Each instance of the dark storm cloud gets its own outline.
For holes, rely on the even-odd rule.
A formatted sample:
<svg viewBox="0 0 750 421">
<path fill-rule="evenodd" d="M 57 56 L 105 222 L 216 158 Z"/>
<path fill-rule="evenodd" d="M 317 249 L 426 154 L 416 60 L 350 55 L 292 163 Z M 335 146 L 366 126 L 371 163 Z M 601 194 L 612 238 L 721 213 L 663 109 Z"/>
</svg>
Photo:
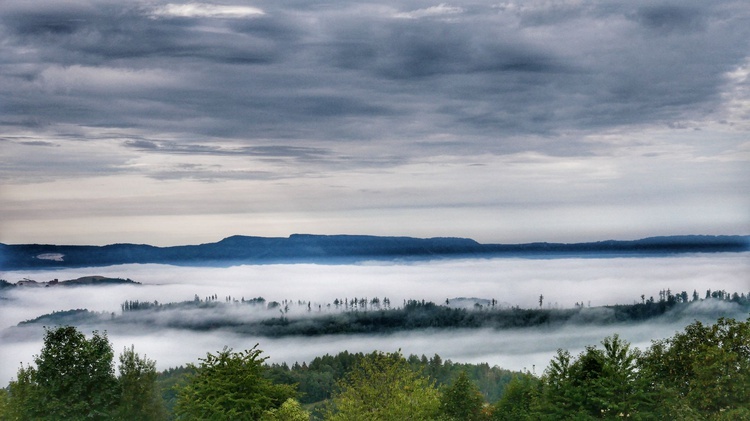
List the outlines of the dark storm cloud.
<svg viewBox="0 0 750 421">
<path fill-rule="evenodd" d="M 365 18 L 363 23 L 354 18 L 348 25 L 342 25 L 331 34 L 330 55 L 336 65 L 346 68 L 369 71 L 386 78 L 407 79 L 441 75 L 502 72 L 552 72 L 561 70 L 554 54 L 521 39 L 510 30 L 498 30 L 489 22 L 484 22 L 479 18 L 479 27 L 466 22 L 400 19 L 389 19 L 381 21 L 373 21 Z"/>
<path fill-rule="evenodd" d="M 217 62 L 246 64 L 270 62 L 277 50 L 273 44 L 272 31 L 258 31 L 262 36 L 245 36 L 239 44 L 232 31 L 208 30 L 212 28 L 221 29 L 221 25 L 206 24 L 203 19 L 185 17 L 155 18 L 149 15 L 150 8 L 129 3 L 121 4 L 101 2 L 91 2 L 85 7 L 79 4 L 59 7 L 41 5 L 39 9 L 35 7 L 8 5 L 2 21 L 10 38 L 22 45 L 38 45 L 41 57 L 49 63 L 72 64 L 105 64 L 112 60 L 152 58 L 201 59 Z"/>
<path fill-rule="evenodd" d="M 419 148 L 434 133 L 447 138 L 442 153 L 503 153 L 528 149 L 547 154 L 565 144 L 566 154 L 588 154 L 587 146 L 558 136 L 569 130 L 584 132 L 633 124 L 664 123 L 704 117 L 719 107 L 726 74 L 748 57 L 747 7 L 735 1 L 675 5 L 647 2 L 548 4 L 535 2 L 458 5 L 405 2 L 359 4 L 294 2 L 257 3 L 257 12 L 233 15 L 229 5 L 188 3 L 91 1 L 59 2 L 9 0 L 0 5 L 0 31 L 4 39 L 0 95 L 3 123 L 12 126 L 69 124 L 136 131 L 147 136 L 169 132 L 184 145 L 171 147 L 173 153 L 224 153 L 204 145 L 217 137 L 272 147 L 281 140 L 296 147 L 316 147 L 316 141 L 339 142 L 343 150 L 354 140 L 382 142 L 382 154 L 395 147 L 389 140 L 398 139 L 399 153 L 406 157 L 430 155 L 435 148 Z M 554 143 L 511 140 L 528 134 L 548 137 Z M 142 142 L 129 145 L 144 151 L 167 152 Z"/>
</svg>

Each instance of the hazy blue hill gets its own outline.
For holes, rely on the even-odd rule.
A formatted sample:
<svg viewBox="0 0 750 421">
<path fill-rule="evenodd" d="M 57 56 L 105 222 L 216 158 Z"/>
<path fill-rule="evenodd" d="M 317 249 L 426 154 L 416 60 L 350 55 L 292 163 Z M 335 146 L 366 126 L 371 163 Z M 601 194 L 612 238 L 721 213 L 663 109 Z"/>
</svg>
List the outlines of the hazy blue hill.
<svg viewBox="0 0 750 421">
<path fill-rule="evenodd" d="M 293 234 L 287 238 L 275 237 L 231 236 L 215 243 L 166 247 L 158 247 L 141 244 L 115 244 L 103 246 L 82 246 L 30 244 L 10 245 L 0 244 L 0 269 L 45 268 L 101 266 L 132 263 L 156 263 L 182 265 L 210 265 L 255 264 L 293 262 L 343 263 L 367 260 L 422 259 L 462 257 L 488 257 L 499 255 L 538 257 L 556 257 L 566 255 L 620 255 L 700 252 L 737 252 L 750 250 L 750 236 L 684 236 L 654 237 L 630 241 L 611 240 L 596 242 L 567 244 L 541 242 L 522 244 L 481 244 L 468 238 L 435 238 L 385 237 L 361 235 L 325 235 Z"/>
<path fill-rule="evenodd" d="M 58 311 L 47 314 L 28 320 L 20 322 L 17 326 L 34 325 L 34 324 L 51 326 L 54 325 L 69 325 L 74 326 L 106 320 L 103 313 L 98 313 L 90 311 L 86 309 L 70 309 L 72 310 Z"/>
<path fill-rule="evenodd" d="M 80 278 L 63 281 L 58 284 L 61 286 L 83 286 L 118 285 L 124 284 L 139 285 L 141 284 L 130 279 L 112 278 L 101 276 L 85 276 Z"/>
</svg>

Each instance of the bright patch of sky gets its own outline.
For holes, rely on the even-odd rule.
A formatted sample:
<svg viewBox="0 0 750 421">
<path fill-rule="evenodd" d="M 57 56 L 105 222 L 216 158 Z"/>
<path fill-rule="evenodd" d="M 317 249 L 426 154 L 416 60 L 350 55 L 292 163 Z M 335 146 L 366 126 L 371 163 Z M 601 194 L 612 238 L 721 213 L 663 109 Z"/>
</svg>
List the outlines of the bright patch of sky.
<svg viewBox="0 0 750 421">
<path fill-rule="evenodd" d="M 227 18 L 242 18 L 252 16 L 265 14 L 262 10 L 258 8 L 247 6 L 231 6 L 202 3 L 175 4 L 171 3 L 157 8 L 153 11 L 155 16 L 175 17 L 183 17 L 187 18 L 194 17 Z"/>
</svg>

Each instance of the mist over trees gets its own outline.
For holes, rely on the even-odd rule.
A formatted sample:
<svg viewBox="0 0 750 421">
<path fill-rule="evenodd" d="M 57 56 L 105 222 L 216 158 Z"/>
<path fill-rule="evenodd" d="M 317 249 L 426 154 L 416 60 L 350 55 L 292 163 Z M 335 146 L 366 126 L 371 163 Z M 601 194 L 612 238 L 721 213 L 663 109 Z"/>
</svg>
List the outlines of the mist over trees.
<svg viewBox="0 0 750 421">
<path fill-rule="evenodd" d="M 517 306 L 501 306 L 496 299 L 446 299 L 445 305 L 423 300 L 405 300 L 401 303 L 392 303 L 388 297 L 359 297 L 335 298 L 332 302 L 320 303 L 303 300 L 268 301 L 262 297 L 250 298 L 212 295 L 179 302 L 169 302 L 128 300 L 122 303 L 120 314 L 76 309 L 55 312 L 22 322 L 18 326 L 67 324 L 79 326 L 87 325 L 109 328 L 136 326 L 144 328 L 173 328 L 197 331 L 224 330 L 247 336 L 277 337 L 296 336 L 316 336 L 342 334 L 376 334 L 425 329 L 473 329 L 484 328 L 503 329 L 537 327 L 557 327 L 565 325 L 611 325 L 621 323 L 641 322 L 662 317 L 691 318 L 693 310 L 724 315 L 731 313 L 742 314 L 750 310 L 750 294 L 707 289 L 704 293 L 682 291 L 674 294 L 669 288 L 658 291 L 657 298 L 643 294 L 634 303 L 590 307 L 579 301 L 571 308 L 544 306 L 542 294 L 537 308 L 521 308 Z"/>
<path fill-rule="evenodd" d="M 35 366 L 22 367 L 6 389 L 0 389 L 0 420 L 47 419 L 167 419 L 308 420 L 313 419 L 336 420 L 475 420 L 598 419 L 602 418 L 728 420 L 750 418 L 750 317 L 745 322 L 722 318 L 712 325 L 695 322 L 668 339 L 656 341 L 644 351 L 633 347 L 616 334 L 574 356 L 561 348 L 541 376 L 531 372 L 509 373 L 492 381 L 503 386 L 501 393 L 490 398 L 482 389 L 476 371 L 481 365 L 456 365 L 439 357 L 405 357 L 399 352 L 345 353 L 317 358 L 308 365 L 268 365 L 257 347 L 239 352 L 226 348 L 201 360 L 200 364 L 170 370 L 157 375 L 153 362 L 137 354 L 131 346 L 120 355 L 119 377 L 115 375 L 112 349 L 105 334 L 94 332 L 89 340 L 74 327 L 66 326 L 46 330 L 43 349 L 35 359 Z M 318 382 L 318 394 L 312 385 L 331 372 L 330 381 Z"/>
</svg>

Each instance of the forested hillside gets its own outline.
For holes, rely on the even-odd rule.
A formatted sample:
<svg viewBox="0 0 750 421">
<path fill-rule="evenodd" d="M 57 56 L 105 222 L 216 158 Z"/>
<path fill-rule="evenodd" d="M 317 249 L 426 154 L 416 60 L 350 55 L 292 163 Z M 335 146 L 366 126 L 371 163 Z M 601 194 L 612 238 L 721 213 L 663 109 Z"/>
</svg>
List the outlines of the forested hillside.
<svg viewBox="0 0 750 421">
<path fill-rule="evenodd" d="M 204 265 L 227 266 L 243 264 L 294 263 L 304 262 L 333 263 L 348 263 L 369 260 L 416 260 L 463 257 L 523 256 L 528 257 L 547 257 L 599 255 L 611 256 L 658 255 L 681 253 L 743 252 L 750 250 L 750 236 L 716 236 L 696 235 L 657 237 L 628 241 L 613 240 L 582 243 L 555 243 L 541 242 L 521 244 L 481 244 L 469 238 L 423 238 L 356 235 L 322 235 L 294 234 L 287 238 L 271 237 L 233 236 L 214 243 L 165 247 L 137 244 L 113 244 L 102 246 L 87 246 L 32 244 L 0 244 L 0 268 L 7 270 L 34 268 L 91 267 L 136 263 L 154 263 L 180 265 Z"/>
<path fill-rule="evenodd" d="M 337 298 L 327 303 L 317 303 L 301 300 L 268 301 L 261 297 L 250 298 L 212 295 L 187 301 L 165 303 L 135 301 L 131 300 L 121 303 L 121 314 L 75 309 L 55 312 L 22 322 L 18 326 L 67 324 L 76 326 L 89 325 L 105 328 L 136 326 L 143 328 L 171 328 L 201 331 L 219 329 L 234 331 L 239 334 L 268 337 L 387 333 L 429 328 L 446 329 L 557 327 L 567 324 L 580 325 L 605 325 L 643 321 L 660 317 L 683 318 L 701 314 L 715 318 L 727 314 L 746 314 L 750 309 L 750 293 L 706 290 L 704 294 L 683 291 L 675 294 L 668 290 L 660 290 L 656 297 L 641 295 L 637 303 L 590 307 L 581 302 L 570 308 L 543 307 L 541 296 L 539 308 L 501 307 L 495 299 L 447 299 L 441 304 L 419 300 L 406 300 L 397 304 L 386 298 Z"/>
<path fill-rule="evenodd" d="M 740 420 L 750 418 L 750 320 L 721 319 L 709 326 L 696 321 L 682 331 L 643 350 L 634 348 L 615 334 L 575 356 L 561 349 L 543 373 L 514 373 L 485 365 L 457 364 L 434 357 L 403 356 L 400 352 L 326 355 L 300 365 L 268 365 L 259 348 L 237 351 L 228 348 L 209 354 L 198 363 L 157 374 L 154 362 L 137 354 L 132 346 L 119 355 L 118 374 L 115 374 L 114 352 L 105 334 L 94 332 L 90 340 L 72 326 L 47 329 L 41 353 L 34 358 L 35 365 L 20 368 L 16 379 L 0 392 L 0 420 L 52 419 L 141 420 L 312 420 L 455 420 L 620 419 Z"/>
</svg>

